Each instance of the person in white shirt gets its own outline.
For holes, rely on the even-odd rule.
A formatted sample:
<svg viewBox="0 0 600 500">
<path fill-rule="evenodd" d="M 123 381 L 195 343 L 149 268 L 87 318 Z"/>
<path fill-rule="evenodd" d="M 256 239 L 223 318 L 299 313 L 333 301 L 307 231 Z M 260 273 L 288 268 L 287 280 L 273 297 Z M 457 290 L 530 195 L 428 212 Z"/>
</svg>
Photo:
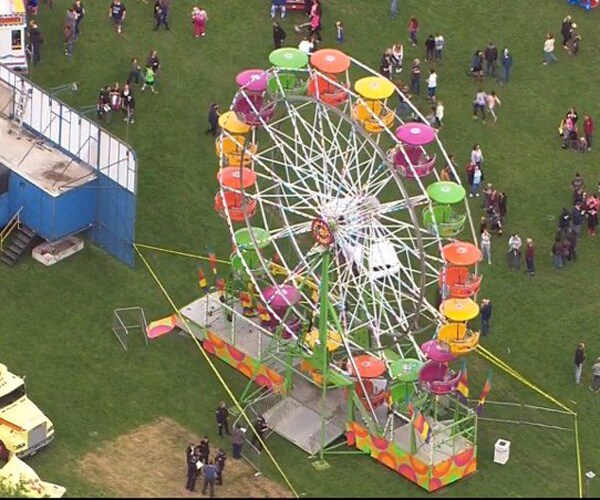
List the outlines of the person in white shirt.
<svg viewBox="0 0 600 500">
<path fill-rule="evenodd" d="M 391 51 L 392 63 L 393 73 L 398 74 L 402 71 L 403 65 L 403 47 L 402 43 L 397 43 L 392 46 Z"/>
<path fill-rule="evenodd" d="M 427 79 L 428 91 L 428 98 L 429 96 L 431 103 L 435 103 L 436 99 L 437 75 L 437 74 L 434 68 L 430 69 L 430 74 Z"/>
<path fill-rule="evenodd" d="M 519 236 L 515 232 L 510 238 L 508 244 L 509 248 L 508 253 L 508 264 L 509 268 L 514 268 L 518 270 L 520 269 L 520 264 L 521 250 L 522 242 Z"/>
<path fill-rule="evenodd" d="M 313 44 L 308 40 L 310 39 L 306 38 L 300 42 L 298 47 L 300 51 L 301 51 L 307 54 L 311 54 L 313 50 Z"/>
<path fill-rule="evenodd" d="M 483 156 L 481 148 L 479 144 L 475 144 L 472 150 L 470 159 L 472 164 L 476 165 L 480 167 L 483 161 Z"/>
<path fill-rule="evenodd" d="M 443 36 L 441 34 L 437 34 L 434 39 L 435 43 L 434 58 L 436 60 L 442 61 L 442 52 L 444 48 L 445 44 L 445 40 Z"/>
<path fill-rule="evenodd" d="M 435 123 L 438 128 L 442 128 L 442 122 L 444 115 L 444 108 L 443 103 L 439 100 L 435 109 Z"/>
<path fill-rule="evenodd" d="M 483 172 L 479 166 L 475 166 L 473 171 L 472 184 L 471 182 L 469 197 L 479 197 L 479 190 L 481 182 L 483 179 Z"/>
<path fill-rule="evenodd" d="M 487 99 L 486 93 L 481 88 L 477 93 L 473 102 L 473 119 L 478 119 L 478 111 L 481 115 L 482 120 L 484 123 L 486 119 L 485 110 Z"/>
<path fill-rule="evenodd" d="M 485 228 L 481 234 L 481 244 L 482 258 L 487 261 L 488 265 L 491 265 L 491 236 L 490 232 Z"/>
<path fill-rule="evenodd" d="M 546 39 L 544 43 L 544 60 L 542 64 L 546 65 L 549 63 L 555 62 L 558 60 L 554 54 L 555 42 L 554 34 L 548 33 Z"/>
</svg>

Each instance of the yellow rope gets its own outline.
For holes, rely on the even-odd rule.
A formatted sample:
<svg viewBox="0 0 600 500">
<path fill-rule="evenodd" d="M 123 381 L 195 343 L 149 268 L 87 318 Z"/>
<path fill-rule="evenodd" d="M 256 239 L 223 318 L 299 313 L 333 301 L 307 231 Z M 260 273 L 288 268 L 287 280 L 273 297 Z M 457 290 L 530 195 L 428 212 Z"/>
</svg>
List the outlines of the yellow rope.
<svg viewBox="0 0 600 500">
<path fill-rule="evenodd" d="M 510 366 L 480 345 L 477 345 L 477 351 L 479 355 L 508 373 L 522 383 L 540 394 L 573 416 L 574 422 L 574 427 L 577 462 L 578 486 L 579 499 L 583 497 L 582 471 L 581 466 L 581 455 L 579 438 L 577 413 L 569 408 L 565 405 L 530 382 L 526 379 Z"/>
<path fill-rule="evenodd" d="M 575 434 L 576 450 L 577 460 L 578 478 L 579 498 L 583 498 L 583 487 L 582 480 L 583 482 L 582 476 L 581 455 L 579 437 L 577 412 L 574 415 L 574 426 Z"/>
<path fill-rule="evenodd" d="M 182 256 L 195 259 L 204 260 L 209 261 L 209 257 L 173 250 L 144 244 L 136 243 L 134 247 L 147 249 L 174 255 Z M 214 262 L 230 265 L 231 262 L 217 259 Z"/>
<path fill-rule="evenodd" d="M 480 355 L 506 372 L 533 390 L 554 403 L 561 408 L 573 416 L 575 412 L 552 396 L 548 394 L 530 382 L 503 361 L 498 358 L 480 345 L 477 346 L 477 351 Z"/>
<path fill-rule="evenodd" d="M 140 248 L 150 248 L 149 246 L 134 244 L 134 248 L 165 297 L 179 318 L 186 326 L 187 332 L 195 343 L 204 358 L 231 399 L 251 429 L 253 425 L 246 413 L 233 393 L 215 366 L 210 357 L 202 347 L 199 341 L 192 333 L 187 320 L 181 313 L 164 287 L 156 274 L 139 249 Z M 267 454 L 296 498 L 299 498 L 299 496 L 288 478 L 270 451 L 261 437 L 257 436 Z M 173 253 L 180 253 L 178 252 L 170 252 Z"/>
</svg>

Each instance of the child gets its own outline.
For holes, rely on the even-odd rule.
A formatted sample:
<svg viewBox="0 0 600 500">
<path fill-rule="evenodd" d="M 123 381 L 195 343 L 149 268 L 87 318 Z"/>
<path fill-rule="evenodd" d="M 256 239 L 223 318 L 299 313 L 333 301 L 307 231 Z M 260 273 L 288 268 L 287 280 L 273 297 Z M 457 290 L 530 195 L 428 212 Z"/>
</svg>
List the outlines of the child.
<svg viewBox="0 0 600 500">
<path fill-rule="evenodd" d="M 444 108 L 443 103 L 439 100 L 435 109 L 435 124 L 437 128 L 441 128 L 442 126 L 442 122 L 444 115 Z"/>
<path fill-rule="evenodd" d="M 392 63 L 394 72 L 397 76 L 402 71 L 403 61 L 403 46 L 400 42 L 393 45 L 391 50 L 392 52 Z"/>
<path fill-rule="evenodd" d="M 501 105 L 501 101 L 500 100 L 496 95 L 495 91 L 493 91 L 489 94 L 486 94 L 486 99 L 487 107 L 490 113 L 493 117 L 495 122 L 496 120 L 497 122 L 497 117 L 494 110 L 496 104 Z"/>
<path fill-rule="evenodd" d="M 415 47 L 417 44 L 417 35 L 419 27 L 419 23 L 416 17 L 412 16 L 409 21 L 408 27 L 409 31 L 409 37 L 412 47 Z"/>
<path fill-rule="evenodd" d="M 141 92 L 145 90 L 146 86 L 150 87 L 152 93 L 157 93 L 154 88 L 155 78 L 155 73 L 151 65 L 148 64 L 146 67 L 145 77 L 145 81 L 141 88 Z"/>
<path fill-rule="evenodd" d="M 344 41 L 344 29 L 343 25 L 341 21 L 337 21 L 335 25 L 336 27 L 337 43 L 343 43 Z"/>
<path fill-rule="evenodd" d="M 192 22 L 194 26 L 194 31 L 195 37 L 201 37 L 205 36 L 205 25 L 207 20 L 208 20 L 207 16 L 206 11 L 199 7 L 193 7 L 191 16 L 192 18 Z"/>
</svg>

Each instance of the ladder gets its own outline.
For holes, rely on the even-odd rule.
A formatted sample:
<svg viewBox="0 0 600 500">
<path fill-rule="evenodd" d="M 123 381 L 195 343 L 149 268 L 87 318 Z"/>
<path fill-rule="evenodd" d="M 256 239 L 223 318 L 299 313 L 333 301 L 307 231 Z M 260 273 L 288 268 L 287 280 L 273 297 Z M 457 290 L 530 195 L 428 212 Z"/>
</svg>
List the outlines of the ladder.
<svg viewBox="0 0 600 500">
<path fill-rule="evenodd" d="M 19 140 L 22 133 L 25 110 L 28 104 L 32 92 L 32 88 L 25 90 L 25 83 L 22 81 L 20 90 L 15 87 L 14 94 L 14 112 L 10 123 L 8 132 L 9 134 L 15 131 Z"/>
</svg>

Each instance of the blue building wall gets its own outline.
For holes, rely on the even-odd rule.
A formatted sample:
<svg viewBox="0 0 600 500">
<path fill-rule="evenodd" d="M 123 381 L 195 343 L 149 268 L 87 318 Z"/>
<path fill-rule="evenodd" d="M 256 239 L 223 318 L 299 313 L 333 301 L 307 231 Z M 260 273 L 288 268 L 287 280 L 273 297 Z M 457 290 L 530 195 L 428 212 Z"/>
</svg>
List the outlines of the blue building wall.
<svg viewBox="0 0 600 500">
<path fill-rule="evenodd" d="M 98 172 L 97 184 L 97 204 L 96 221 L 89 234 L 91 241 L 118 259 L 130 266 L 134 267 L 134 250 L 133 246 L 135 233 L 136 207 L 136 196 L 102 173 Z"/>
<path fill-rule="evenodd" d="M 10 212 L 9 207 L 9 196 L 8 192 L 7 192 L 0 196 L 0 228 L 6 225 L 14 214 Z"/>
<path fill-rule="evenodd" d="M 68 191 L 58 197 L 53 197 L 13 171 L 10 178 L 9 187 L 9 212 L 14 213 L 22 206 L 21 219 L 26 226 L 34 230 L 43 238 L 49 241 L 53 241 L 89 228 L 94 223 L 97 209 L 97 179 L 80 187 Z"/>
</svg>

